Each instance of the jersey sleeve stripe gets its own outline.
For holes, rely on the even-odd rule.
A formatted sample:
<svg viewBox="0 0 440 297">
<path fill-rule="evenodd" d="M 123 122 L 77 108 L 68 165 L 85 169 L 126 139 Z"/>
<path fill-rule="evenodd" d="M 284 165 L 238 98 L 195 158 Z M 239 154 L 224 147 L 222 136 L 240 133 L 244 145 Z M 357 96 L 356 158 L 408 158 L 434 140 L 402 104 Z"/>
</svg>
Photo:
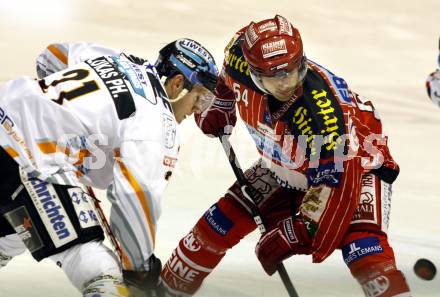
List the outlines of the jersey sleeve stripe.
<svg viewBox="0 0 440 297">
<path fill-rule="evenodd" d="M 63 54 L 61 50 L 56 47 L 57 46 L 52 44 L 48 46 L 47 49 L 56 57 L 63 63 L 66 65 L 68 65 L 68 60 L 67 56 L 64 53 Z"/>
<path fill-rule="evenodd" d="M 155 246 L 155 234 L 150 213 L 150 208 L 147 202 L 147 198 L 145 196 L 144 192 L 139 184 L 133 175 L 130 171 L 120 159 L 120 152 L 116 152 L 115 157 L 115 158 L 117 162 L 120 167 L 121 171 L 131 186 L 135 191 L 136 194 L 143 209 L 146 218 L 148 223 L 148 225 L 153 243 L 153 246 Z"/>
<path fill-rule="evenodd" d="M 123 265 L 124 268 L 128 270 L 133 270 L 133 266 L 129 259 L 127 255 L 124 251 L 125 250 L 121 249 L 121 253 Z"/>
<path fill-rule="evenodd" d="M 43 153 L 47 154 L 56 153 L 57 151 L 57 144 L 54 142 L 42 142 L 37 144 L 39 148 Z"/>
<path fill-rule="evenodd" d="M 11 147 L 4 147 L 4 149 L 9 156 L 13 158 L 14 158 L 19 156 L 19 154 L 16 150 Z"/>
<path fill-rule="evenodd" d="M 60 146 L 55 142 L 51 141 L 46 141 L 48 142 L 41 142 L 37 144 L 40 150 L 45 154 L 51 154 L 59 152 L 61 152 L 69 156 L 70 156 L 70 150 L 68 147 Z"/>
</svg>

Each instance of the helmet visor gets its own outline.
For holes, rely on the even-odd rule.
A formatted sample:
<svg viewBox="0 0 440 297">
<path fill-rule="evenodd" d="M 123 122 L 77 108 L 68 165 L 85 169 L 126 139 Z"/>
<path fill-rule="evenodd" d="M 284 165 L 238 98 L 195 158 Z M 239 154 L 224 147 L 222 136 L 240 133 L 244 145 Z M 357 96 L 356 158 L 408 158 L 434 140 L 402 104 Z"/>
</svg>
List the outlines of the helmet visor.
<svg viewBox="0 0 440 297">
<path fill-rule="evenodd" d="M 294 94 L 296 90 L 302 83 L 306 74 L 307 67 L 306 66 L 306 61 L 305 56 L 302 62 L 299 67 L 296 67 L 291 70 L 285 70 L 279 71 L 269 76 L 262 73 L 254 70 L 250 66 L 250 71 L 251 77 L 253 81 L 263 92 L 271 94 L 278 99 L 282 101 L 289 100 Z"/>
</svg>

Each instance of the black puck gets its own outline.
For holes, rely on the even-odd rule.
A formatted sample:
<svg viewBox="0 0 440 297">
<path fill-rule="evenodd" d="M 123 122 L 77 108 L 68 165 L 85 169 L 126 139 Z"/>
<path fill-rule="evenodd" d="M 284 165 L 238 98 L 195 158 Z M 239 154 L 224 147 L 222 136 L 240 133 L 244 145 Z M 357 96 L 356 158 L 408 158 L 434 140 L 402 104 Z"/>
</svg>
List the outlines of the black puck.
<svg viewBox="0 0 440 297">
<path fill-rule="evenodd" d="M 417 276 L 425 280 L 431 281 L 430 280 L 434 279 L 434 278 L 436 274 L 436 267 L 430 260 L 422 258 L 417 260 L 414 266 L 414 271 Z"/>
</svg>

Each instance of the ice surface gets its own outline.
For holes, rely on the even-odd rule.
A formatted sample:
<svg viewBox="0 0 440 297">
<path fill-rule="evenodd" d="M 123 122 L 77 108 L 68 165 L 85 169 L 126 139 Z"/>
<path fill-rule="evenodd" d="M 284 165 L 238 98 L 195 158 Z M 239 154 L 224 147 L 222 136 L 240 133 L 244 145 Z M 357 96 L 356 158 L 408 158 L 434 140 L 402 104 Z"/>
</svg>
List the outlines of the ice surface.
<svg viewBox="0 0 440 297">
<path fill-rule="evenodd" d="M 440 296 L 440 277 L 428 282 L 418 279 L 411 270 L 418 257 L 425 257 L 440 265 L 440 201 L 439 184 L 440 110 L 429 101 L 424 86 L 425 77 L 436 68 L 440 15 L 440 4 L 439 0 L 407 1 L 388 0 L 354 1 L 345 0 L 331 1 L 320 0 L 314 1 L 234 1 L 230 0 L 216 1 L 201 0 L 181 1 L 105 0 L 23 0 L 0 2 L 0 80 L 4 81 L 20 75 L 34 75 L 34 58 L 43 47 L 52 42 L 85 40 L 97 42 L 155 60 L 157 52 L 164 44 L 179 37 L 190 37 L 199 41 L 209 49 L 220 64 L 223 49 L 236 30 L 255 20 L 271 17 L 278 12 L 295 23 L 302 33 L 307 55 L 346 79 L 351 87 L 364 96 L 372 99 L 380 113 L 390 140 L 391 152 L 401 167 L 401 174 L 395 183 L 389 236 L 396 254 L 399 267 L 404 271 L 415 296 Z M 165 196 L 157 240 L 156 254 L 165 260 L 179 240 L 191 227 L 203 212 L 223 194 L 234 178 L 218 141 L 204 137 L 195 127 L 191 118 L 182 125 L 183 141 L 179 165 Z M 228 254 L 215 272 L 208 278 L 198 296 L 247 296 L 258 297 L 287 296 L 279 278 L 264 275 L 253 253 L 258 234 L 254 232 Z M 0 297 L 79 296 L 58 267 L 47 259 L 38 264 L 27 254 L 16 258 L 4 269 L 0 270 Z M 327 296 L 344 297 L 363 296 L 342 260 L 341 253 L 337 251 L 321 265 L 312 264 L 309 257 L 293 257 L 285 263 L 300 296 Z M 248 166 L 255 160 L 256 154 L 250 138 L 240 123 L 231 139 L 242 164 Z"/>
</svg>

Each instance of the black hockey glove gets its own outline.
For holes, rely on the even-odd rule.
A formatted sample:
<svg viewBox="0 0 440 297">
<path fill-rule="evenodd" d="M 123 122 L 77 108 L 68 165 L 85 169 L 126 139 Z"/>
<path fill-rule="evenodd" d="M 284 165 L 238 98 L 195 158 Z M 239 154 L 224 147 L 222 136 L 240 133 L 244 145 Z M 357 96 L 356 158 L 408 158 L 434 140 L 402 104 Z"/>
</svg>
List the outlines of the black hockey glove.
<svg viewBox="0 0 440 297">
<path fill-rule="evenodd" d="M 163 297 L 164 294 L 160 285 L 159 287 L 159 278 L 162 268 L 161 261 L 153 255 L 149 259 L 149 271 L 144 271 L 122 270 L 123 277 L 124 281 L 130 292 L 130 297 Z"/>
<path fill-rule="evenodd" d="M 125 55 L 128 59 L 130 61 L 133 63 L 140 65 L 143 65 L 146 61 L 147 63 L 147 60 L 133 55 Z"/>
</svg>

